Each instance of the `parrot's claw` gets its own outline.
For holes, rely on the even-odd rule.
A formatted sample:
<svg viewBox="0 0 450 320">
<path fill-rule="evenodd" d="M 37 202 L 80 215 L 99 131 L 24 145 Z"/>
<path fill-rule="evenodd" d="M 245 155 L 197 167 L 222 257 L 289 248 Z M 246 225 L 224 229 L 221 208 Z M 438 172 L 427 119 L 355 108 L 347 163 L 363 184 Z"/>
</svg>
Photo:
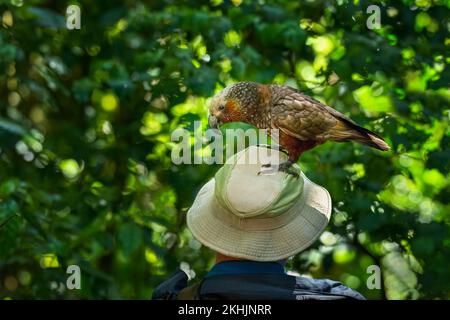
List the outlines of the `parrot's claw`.
<svg viewBox="0 0 450 320">
<path fill-rule="evenodd" d="M 260 167 L 262 167 L 261 171 L 258 172 L 258 175 L 265 174 L 274 174 L 279 171 L 278 168 L 278 166 L 273 166 L 270 164 L 264 164 Z"/>
<path fill-rule="evenodd" d="M 288 160 L 288 161 L 282 163 L 278 165 L 267 164 L 263 164 L 262 167 L 265 168 L 269 168 L 258 172 L 258 176 L 262 173 L 268 174 L 267 173 L 285 172 L 297 178 L 299 178 L 299 174 L 292 168 L 293 162 L 292 162 Z"/>
</svg>

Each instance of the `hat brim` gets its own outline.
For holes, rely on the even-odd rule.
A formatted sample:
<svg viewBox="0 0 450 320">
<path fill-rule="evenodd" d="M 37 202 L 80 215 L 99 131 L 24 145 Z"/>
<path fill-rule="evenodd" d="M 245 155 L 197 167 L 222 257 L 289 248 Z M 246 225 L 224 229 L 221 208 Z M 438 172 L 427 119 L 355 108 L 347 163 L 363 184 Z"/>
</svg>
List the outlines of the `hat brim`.
<svg viewBox="0 0 450 320">
<path fill-rule="evenodd" d="M 232 214 L 219 204 L 214 195 L 214 188 L 215 182 L 214 178 L 202 187 L 187 214 L 187 225 L 196 239 L 206 246 L 218 252 L 228 256 L 256 261 L 277 261 L 294 255 L 309 247 L 323 231 L 329 222 L 332 208 L 330 194 L 326 189 L 312 182 L 302 173 L 304 181 L 304 189 L 298 200 L 288 211 L 293 218 L 284 225 L 274 227 L 270 225 L 270 221 L 265 223 L 265 227 L 246 229 L 245 223 L 239 224 L 220 217 Z"/>
</svg>

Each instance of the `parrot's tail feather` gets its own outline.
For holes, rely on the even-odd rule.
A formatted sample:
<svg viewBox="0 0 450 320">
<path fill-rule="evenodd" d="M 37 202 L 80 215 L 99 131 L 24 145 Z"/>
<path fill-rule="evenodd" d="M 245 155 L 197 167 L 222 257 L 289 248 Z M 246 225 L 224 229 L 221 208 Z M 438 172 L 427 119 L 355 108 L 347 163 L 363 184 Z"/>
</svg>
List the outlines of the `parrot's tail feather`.
<svg viewBox="0 0 450 320">
<path fill-rule="evenodd" d="M 332 140 L 339 141 L 353 141 L 375 148 L 379 150 L 386 151 L 390 150 L 389 145 L 384 141 L 382 137 L 371 131 L 351 122 L 340 122 L 334 127 L 330 137 Z"/>
<path fill-rule="evenodd" d="M 389 145 L 381 138 L 376 135 L 372 133 L 366 133 L 366 134 L 353 140 L 355 141 L 374 148 L 384 151 L 389 151 L 390 149 Z"/>
</svg>

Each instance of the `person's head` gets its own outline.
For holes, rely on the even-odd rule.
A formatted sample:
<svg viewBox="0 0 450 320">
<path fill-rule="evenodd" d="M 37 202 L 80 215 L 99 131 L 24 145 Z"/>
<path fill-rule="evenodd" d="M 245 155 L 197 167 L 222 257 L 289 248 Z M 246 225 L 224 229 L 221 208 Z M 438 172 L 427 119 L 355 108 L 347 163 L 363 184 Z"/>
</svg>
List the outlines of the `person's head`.
<svg viewBox="0 0 450 320">
<path fill-rule="evenodd" d="M 297 165 L 292 166 L 298 172 L 299 178 L 284 172 L 268 170 L 262 165 L 269 164 L 276 165 L 287 160 L 287 156 L 277 150 L 261 147 L 252 146 L 230 157 L 211 180 L 202 187 L 187 214 L 187 224 L 196 239 L 224 257 L 257 261 L 277 261 L 286 259 L 309 247 L 322 232 L 328 223 L 332 209 L 330 196 L 327 190 L 311 181 L 302 173 Z"/>
</svg>

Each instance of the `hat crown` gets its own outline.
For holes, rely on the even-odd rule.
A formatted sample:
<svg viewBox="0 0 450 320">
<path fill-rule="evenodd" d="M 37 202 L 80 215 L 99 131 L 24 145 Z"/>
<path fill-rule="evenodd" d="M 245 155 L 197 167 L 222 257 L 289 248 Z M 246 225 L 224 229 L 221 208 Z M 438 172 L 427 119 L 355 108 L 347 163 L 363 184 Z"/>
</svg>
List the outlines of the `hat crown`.
<svg viewBox="0 0 450 320">
<path fill-rule="evenodd" d="M 259 217 L 261 218 L 278 216 L 288 210 L 295 202 L 301 194 L 303 187 L 303 180 L 298 166 L 294 164 L 293 169 L 299 172 L 298 178 L 284 172 L 280 172 L 263 166 L 269 164 L 275 166 L 287 161 L 286 154 L 274 149 L 262 147 L 251 146 L 229 158 L 224 165 L 216 174 L 215 196 L 217 200 L 233 214 L 241 218 Z"/>
</svg>

